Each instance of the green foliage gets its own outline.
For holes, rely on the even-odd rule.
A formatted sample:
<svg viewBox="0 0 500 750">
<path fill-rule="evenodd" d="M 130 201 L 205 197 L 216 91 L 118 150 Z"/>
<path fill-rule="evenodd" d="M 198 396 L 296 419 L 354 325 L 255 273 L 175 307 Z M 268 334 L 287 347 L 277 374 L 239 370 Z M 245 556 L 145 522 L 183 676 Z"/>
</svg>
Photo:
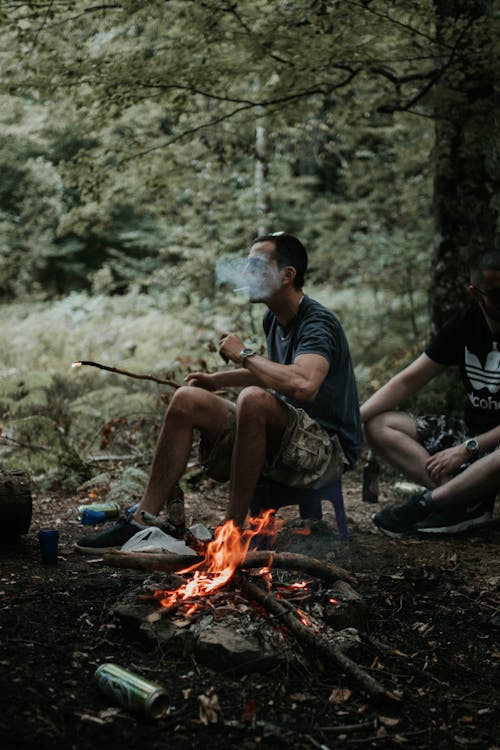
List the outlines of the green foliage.
<svg viewBox="0 0 500 750">
<path fill-rule="evenodd" d="M 73 489 L 90 476 L 90 468 L 66 440 L 61 430 L 49 419 L 43 416 L 33 416 L 9 422 L 2 431 L 2 465 L 7 469 L 19 469 L 35 476 L 40 487 L 50 487 L 56 485 L 61 485 L 68 489 Z"/>
<path fill-rule="evenodd" d="M 33 6 L 28 14 L 12 6 L 6 16 L 4 68 L 9 94 L 10 120 L 28 121 L 33 111 L 44 113 L 36 133 L 45 146 L 44 158 L 56 166 L 64 185 L 64 205 L 58 216 L 55 236 L 37 250 L 39 262 L 32 284 L 57 293 L 81 287 L 121 293 L 133 283 L 156 287 L 178 281 L 189 295 L 212 296 L 207 264 L 222 252 L 246 249 L 259 221 L 255 180 L 256 124 L 264 126 L 262 165 L 268 176 L 263 187 L 267 227 L 285 227 L 302 235 L 316 255 L 315 279 L 366 283 L 371 257 L 381 261 L 375 275 L 385 278 L 396 256 L 399 264 L 411 257 L 415 276 L 424 282 L 430 244 L 429 176 L 426 157 L 432 145 L 432 127 L 423 120 L 417 124 L 383 111 L 391 101 L 409 99 L 431 75 L 442 46 L 433 36 L 432 3 L 401 2 L 389 15 L 384 3 L 277 3 L 243 1 L 234 7 L 212 2 L 125 3 L 93 8 L 79 2 L 52 6 L 48 12 Z M 10 63 L 23 44 L 31 44 L 31 54 L 20 58 L 21 69 Z M 14 105 L 29 92 L 33 100 L 21 111 Z M 334 237 L 337 262 L 332 265 L 330 248 Z M 413 62 L 424 44 L 427 53 Z M 397 269 L 388 281 L 402 278 Z"/>
<path fill-rule="evenodd" d="M 140 451 L 135 437 L 145 430 L 131 416 L 131 406 L 144 415 L 153 435 L 160 406 L 156 387 L 121 382 L 106 374 L 69 371 L 72 359 L 96 359 L 161 374 L 220 365 L 208 346 L 223 329 L 236 329 L 257 345 L 261 337 L 259 311 L 246 305 L 227 287 L 217 288 L 215 268 L 217 261 L 242 257 L 260 228 L 291 230 L 305 241 L 311 260 L 308 289 L 339 315 L 348 333 L 363 397 L 423 345 L 429 329 L 428 289 L 440 288 L 431 315 L 457 303 L 462 256 L 481 226 L 481 241 L 494 245 L 498 231 L 498 147 L 494 124 L 498 118 L 492 95 L 498 64 L 498 2 L 443 3 L 426 0 L 273 3 L 268 0 L 140 2 L 121 0 L 109 6 L 76 2 L 7 4 L 0 7 L 1 121 L 0 158 L 0 292 L 4 299 L 19 300 L 29 293 L 33 306 L 11 305 L 2 309 L 0 403 L 5 418 L 40 414 L 54 420 L 84 454 L 100 440 L 103 425 L 114 425 L 108 447 Z"/>
</svg>

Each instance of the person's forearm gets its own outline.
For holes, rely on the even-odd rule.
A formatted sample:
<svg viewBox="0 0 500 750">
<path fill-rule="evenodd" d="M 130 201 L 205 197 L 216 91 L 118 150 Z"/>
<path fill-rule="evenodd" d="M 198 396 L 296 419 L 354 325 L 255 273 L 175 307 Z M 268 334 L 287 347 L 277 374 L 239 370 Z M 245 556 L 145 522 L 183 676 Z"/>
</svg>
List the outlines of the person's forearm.
<svg viewBox="0 0 500 750">
<path fill-rule="evenodd" d="M 361 419 L 364 424 L 374 417 L 381 413 L 394 410 L 412 394 L 401 380 L 392 379 L 385 385 L 363 403 L 360 408 Z"/>
<path fill-rule="evenodd" d="M 259 355 L 255 355 L 246 359 L 244 363 L 245 370 L 253 375 L 262 387 L 271 388 L 286 397 L 295 399 L 299 402 L 307 402 L 312 400 L 317 393 L 317 389 L 312 380 L 299 366 L 293 364 L 287 365 L 279 364 Z"/>
<path fill-rule="evenodd" d="M 264 385 L 250 372 L 242 367 L 234 370 L 223 370 L 216 372 L 211 375 L 215 390 L 218 389 L 228 387 L 245 387 L 253 385 Z"/>
<path fill-rule="evenodd" d="M 485 452 L 489 452 L 497 448 L 498 445 L 500 445 L 500 426 L 498 426 L 487 432 L 474 435 L 478 441 L 479 449 L 479 453 Z"/>
<path fill-rule="evenodd" d="M 361 417 L 363 424 L 381 413 L 394 410 L 441 372 L 445 367 L 431 359 L 425 354 L 421 354 L 414 362 L 392 378 L 361 405 Z"/>
</svg>

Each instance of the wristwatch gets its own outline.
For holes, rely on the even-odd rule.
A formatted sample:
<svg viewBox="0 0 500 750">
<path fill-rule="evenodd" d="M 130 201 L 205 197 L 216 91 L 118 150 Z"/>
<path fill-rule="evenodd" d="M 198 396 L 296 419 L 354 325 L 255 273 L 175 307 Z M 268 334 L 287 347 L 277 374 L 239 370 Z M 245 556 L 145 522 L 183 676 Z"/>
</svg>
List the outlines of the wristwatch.
<svg viewBox="0 0 500 750">
<path fill-rule="evenodd" d="M 245 360 L 249 357 L 254 356 L 256 353 L 253 349 L 249 348 L 244 348 L 240 351 L 239 355 L 239 359 L 241 364 L 244 364 Z"/>
<path fill-rule="evenodd" d="M 474 457 L 478 456 L 479 450 L 479 444 L 477 438 L 467 438 L 463 444 L 466 450 Z"/>
</svg>

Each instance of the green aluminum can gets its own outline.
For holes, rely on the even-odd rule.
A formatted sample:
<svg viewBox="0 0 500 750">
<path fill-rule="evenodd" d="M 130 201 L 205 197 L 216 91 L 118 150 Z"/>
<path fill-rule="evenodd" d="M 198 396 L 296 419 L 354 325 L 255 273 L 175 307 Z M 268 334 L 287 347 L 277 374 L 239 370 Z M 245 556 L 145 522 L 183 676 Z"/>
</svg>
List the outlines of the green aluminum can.
<svg viewBox="0 0 500 750">
<path fill-rule="evenodd" d="M 133 712 L 149 718 L 161 718 L 166 712 L 168 705 L 168 697 L 164 688 L 147 680 L 140 676 L 112 663 L 107 663 L 99 666 L 94 673 L 94 681 L 102 692 L 116 702 Z"/>
</svg>

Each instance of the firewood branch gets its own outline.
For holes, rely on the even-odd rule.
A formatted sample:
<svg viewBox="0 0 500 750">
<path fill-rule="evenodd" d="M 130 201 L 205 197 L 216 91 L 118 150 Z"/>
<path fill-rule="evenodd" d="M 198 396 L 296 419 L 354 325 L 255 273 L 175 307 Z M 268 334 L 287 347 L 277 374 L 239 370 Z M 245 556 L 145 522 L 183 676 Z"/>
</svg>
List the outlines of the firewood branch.
<svg viewBox="0 0 500 750">
<path fill-rule="evenodd" d="M 268 567 L 299 571 L 328 581 L 342 580 L 352 584 L 356 582 L 355 576 L 339 566 L 295 553 L 278 553 L 270 551 L 249 552 L 238 567 L 244 569 Z M 124 552 L 112 550 L 104 554 L 103 559 L 105 563 L 114 567 L 131 568 L 149 571 L 164 571 L 169 572 L 178 571 L 198 563 L 203 563 L 203 558 L 193 556 L 179 555 L 168 553 L 156 553 Z"/>
<path fill-rule="evenodd" d="M 329 641 L 309 627 L 302 624 L 295 614 L 288 610 L 269 592 L 263 591 L 260 587 L 253 583 L 243 574 L 237 574 L 237 582 L 243 592 L 250 598 L 257 602 L 269 612 L 283 623 L 299 642 L 312 649 L 335 664 L 363 690 L 373 699 L 384 702 L 397 700 L 396 696 L 385 688 L 374 678 L 355 662 L 342 652 L 337 645 Z"/>
</svg>

